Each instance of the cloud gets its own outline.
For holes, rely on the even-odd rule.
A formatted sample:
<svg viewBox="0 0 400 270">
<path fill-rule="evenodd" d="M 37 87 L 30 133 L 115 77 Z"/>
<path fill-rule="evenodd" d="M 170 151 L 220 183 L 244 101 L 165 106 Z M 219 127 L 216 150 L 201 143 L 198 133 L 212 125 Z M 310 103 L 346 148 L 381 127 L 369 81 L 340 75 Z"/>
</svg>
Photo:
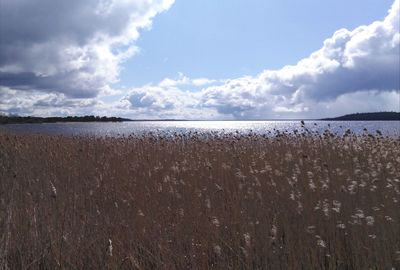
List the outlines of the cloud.
<svg viewBox="0 0 400 270">
<path fill-rule="evenodd" d="M 192 90 L 194 90 L 193 87 L 198 87 L 210 85 L 219 82 L 218 80 L 214 80 L 206 78 L 200 78 L 192 79 L 186 76 L 182 73 L 178 73 L 178 79 L 176 79 L 166 78 L 159 83 L 160 88 L 161 87 L 169 87 L 184 86 L 188 86 L 192 87 Z"/>
<path fill-rule="evenodd" d="M 255 76 L 248 76 L 226 80 L 214 80 L 206 78 L 191 78 L 181 73 L 175 79 L 167 78 L 156 84 L 151 83 L 144 86 L 126 90 L 124 96 L 117 101 L 101 102 L 94 98 L 101 88 L 102 93 L 119 93 L 109 87 L 109 83 L 117 79 L 121 61 L 136 51 L 133 42 L 137 37 L 139 28 L 150 26 L 151 18 L 157 13 L 168 8 L 172 2 L 164 1 L 155 2 L 121 1 L 119 5 L 134 5 L 132 18 L 127 21 L 112 0 L 98 2 L 92 20 L 100 16 L 98 27 L 84 25 L 80 31 L 88 34 L 83 35 L 66 29 L 62 36 L 78 36 L 59 48 L 70 48 L 69 44 L 74 44 L 69 51 L 77 54 L 71 57 L 58 52 L 52 52 L 51 42 L 59 41 L 57 31 L 39 33 L 50 36 L 44 38 L 36 31 L 32 38 L 28 35 L 27 39 L 32 45 L 28 51 L 40 50 L 41 46 L 48 46 L 49 53 L 36 63 L 33 59 L 41 55 L 18 49 L 18 42 L 13 42 L 17 52 L 21 52 L 16 61 L 0 61 L 0 78 L 7 87 L 0 88 L 0 110 L 9 112 L 18 107 L 21 113 L 30 113 L 43 114 L 55 108 L 77 113 L 89 112 L 107 115 L 117 115 L 135 118 L 225 119 L 312 118 L 340 115 L 346 113 L 389 110 L 400 111 L 400 50 L 399 15 L 400 0 L 396 0 L 384 19 L 352 30 L 340 29 L 322 43 L 322 48 L 293 65 L 289 65 L 277 70 L 265 70 Z M 102 22 L 108 16 L 116 16 L 117 21 L 110 25 Z M 5 49 L 12 50 L 4 41 L 0 41 L 0 55 Z M 7 89 L 6 101 L 1 102 L 3 89 Z M 93 57 L 88 56 L 95 48 L 106 53 L 94 53 Z M 70 97 L 74 97 L 77 101 L 69 103 Z M 21 94 L 22 90 L 36 95 Z M 70 21 L 68 29 L 76 24 Z M 135 22 L 134 27 L 125 28 Z M 116 15 L 121 13 L 121 19 Z M 52 92 L 55 86 L 60 86 Z M 107 41 L 103 47 L 103 40 Z M 24 2 L 20 0 L 14 3 Z"/>
<path fill-rule="evenodd" d="M 47 93 L 39 91 L 21 91 L 3 87 L 0 87 L 0 111 L 8 114 L 27 115 L 53 116 L 56 115 L 81 115 L 92 114 L 93 109 L 102 105 L 102 102 L 93 98 L 85 98 L 81 99 L 77 98 L 72 99 L 60 93 Z"/>
<path fill-rule="evenodd" d="M 215 110 L 212 108 L 205 108 L 199 103 L 200 93 L 202 92 L 184 90 L 184 88 L 192 89 L 200 86 L 207 86 L 220 81 L 201 78 L 192 79 L 179 72 L 177 79 L 166 78 L 157 84 L 156 85 L 150 84 L 130 90 L 126 96 L 120 101 L 126 104 L 126 109 L 130 111 L 135 118 L 139 118 L 138 115 L 142 115 L 146 118 L 167 118 L 190 119 L 206 119 L 215 117 Z"/>
<path fill-rule="evenodd" d="M 173 4 L 174 0 L 90 0 L 86 1 L 76 0 L 63 1 L 59 0 L 43 0 L 39 1 L 21 0 L 5 0 L 1 1 L 0 18 L 0 86 L 7 87 L 17 90 L 30 91 L 57 92 L 69 97 L 80 98 L 89 98 L 94 97 L 110 84 L 117 81 L 121 63 L 129 57 L 135 54 L 138 50 L 134 42 L 140 36 L 138 30 L 151 27 L 151 19 L 157 14 L 166 10 Z"/>
<path fill-rule="evenodd" d="M 367 103 L 382 92 L 392 93 L 400 88 L 400 79 L 399 46 L 400 42 L 399 25 L 399 11 L 400 1 L 396 0 L 385 19 L 366 26 L 360 26 L 352 31 L 341 29 L 335 32 L 332 37 L 324 41 L 323 47 L 295 65 L 287 66 L 279 70 L 265 70 L 255 77 L 245 77 L 229 81 L 223 85 L 209 88 L 203 91 L 202 99 L 204 106 L 214 107 L 222 114 L 230 114 L 236 117 L 257 117 L 270 116 L 272 112 L 303 112 L 310 115 L 316 110 L 311 106 L 333 102 L 345 95 L 350 98 L 352 93 L 364 92 L 363 97 L 370 96 L 371 99 L 364 99 Z"/>
<path fill-rule="evenodd" d="M 340 112 L 346 114 L 350 113 L 354 113 L 355 109 L 362 112 L 393 111 L 400 111 L 400 96 L 398 92 L 394 91 L 371 91 L 367 92 L 363 91 L 360 91 L 339 96 L 337 99 L 332 102 L 329 102 L 325 104 L 319 104 L 316 106 L 320 106 L 319 111 L 325 112 L 325 116 L 330 111 Z"/>
<path fill-rule="evenodd" d="M 178 108 L 184 111 L 195 109 L 208 110 L 208 117 L 214 117 L 224 119 L 252 119 L 306 117 L 319 117 L 359 111 L 392 110 L 400 111 L 400 79 L 399 46 L 400 42 L 399 25 L 399 11 L 400 1 L 396 0 L 384 20 L 374 22 L 369 25 L 361 26 L 353 30 L 341 29 L 335 32 L 333 36 L 324 41 L 322 48 L 303 59 L 295 65 L 286 66 L 279 70 L 266 70 L 255 76 L 248 76 L 230 80 L 220 81 L 212 81 L 191 79 L 181 74 L 178 80 L 165 79 L 156 86 L 146 87 L 132 90 L 131 95 L 127 99 L 131 105 L 131 109 L 139 108 L 143 111 L 147 108 L 153 112 L 157 111 L 161 118 L 163 114 L 170 113 Z M 204 87 L 196 92 L 189 92 L 181 90 L 183 85 L 190 85 L 194 88 L 196 83 L 205 81 Z M 191 119 L 205 116 L 201 115 L 192 115 Z"/>
</svg>

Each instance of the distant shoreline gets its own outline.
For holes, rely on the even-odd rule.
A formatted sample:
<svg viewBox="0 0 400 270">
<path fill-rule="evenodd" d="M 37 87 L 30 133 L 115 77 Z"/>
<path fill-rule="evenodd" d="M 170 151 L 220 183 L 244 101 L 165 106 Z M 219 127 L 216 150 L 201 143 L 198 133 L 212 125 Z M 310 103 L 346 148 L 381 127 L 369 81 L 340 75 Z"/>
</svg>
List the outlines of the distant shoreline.
<svg viewBox="0 0 400 270">
<path fill-rule="evenodd" d="M 327 121 L 399 121 L 400 119 L 400 112 L 377 112 L 373 113 L 360 113 L 350 114 L 338 117 L 332 118 L 326 118 L 320 120 Z"/>
<path fill-rule="evenodd" d="M 244 119 L 230 120 L 208 120 L 200 119 L 202 120 L 170 119 L 131 119 L 118 117 L 80 116 L 56 117 L 38 117 L 28 116 L 24 117 L 18 116 L 0 116 L 0 124 L 33 124 L 56 123 L 90 123 L 113 122 L 159 122 L 166 121 L 164 122 L 179 121 L 229 121 L 303 121 L 301 120 L 308 121 L 400 121 L 400 112 L 377 112 L 373 113 L 360 113 L 350 114 L 342 116 L 330 118 L 312 119 L 298 118 L 300 119 L 250 119 L 242 120 Z"/>
<path fill-rule="evenodd" d="M 117 122 L 132 121 L 129 119 L 117 117 L 110 117 L 88 116 L 79 116 L 57 117 L 37 117 L 29 116 L 25 117 L 17 116 L 0 116 L 0 124 L 28 124 L 57 123 L 80 122 Z"/>
</svg>

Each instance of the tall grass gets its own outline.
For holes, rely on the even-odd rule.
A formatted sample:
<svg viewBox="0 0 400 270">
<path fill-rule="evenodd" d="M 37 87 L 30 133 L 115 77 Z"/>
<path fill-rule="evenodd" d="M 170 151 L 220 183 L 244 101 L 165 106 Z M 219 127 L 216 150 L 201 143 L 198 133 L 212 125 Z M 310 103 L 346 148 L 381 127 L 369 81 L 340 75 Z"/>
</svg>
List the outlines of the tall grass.
<svg viewBox="0 0 400 270">
<path fill-rule="evenodd" d="M 0 138 L 0 269 L 400 269 L 400 139 L 369 135 L 357 136 L 350 133 L 340 137 L 330 134 L 279 134 L 273 137 L 237 134 L 216 136 L 206 136 L 195 134 L 164 138 L 153 135 L 117 138 L 75 137 L 36 135 L 19 135 L 2 132 Z"/>
</svg>

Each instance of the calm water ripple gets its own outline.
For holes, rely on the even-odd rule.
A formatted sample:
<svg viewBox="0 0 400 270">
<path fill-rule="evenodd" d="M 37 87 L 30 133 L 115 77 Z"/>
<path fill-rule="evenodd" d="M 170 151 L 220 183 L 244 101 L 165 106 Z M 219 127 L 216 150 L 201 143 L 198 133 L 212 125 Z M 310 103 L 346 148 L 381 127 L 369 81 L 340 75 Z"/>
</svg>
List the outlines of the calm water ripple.
<svg viewBox="0 0 400 270">
<path fill-rule="evenodd" d="M 238 132 L 244 134 L 252 133 L 269 135 L 274 134 L 276 131 L 292 133 L 296 130 L 302 130 L 300 121 L 143 121 L 137 122 L 101 123 L 59 123 L 37 124 L 20 124 L 0 125 L 0 129 L 10 130 L 15 132 L 28 133 L 36 133 L 74 135 L 117 136 L 140 135 L 148 133 L 167 135 L 180 134 L 184 134 L 196 132 L 205 134 L 210 133 L 222 134 Z M 400 136 L 400 121 L 305 121 L 305 127 L 312 131 L 316 131 L 321 133 L 328 129 L 332 132 L 341 135 L 348 129 L 355 133 L 360 134 L 364 133 L 366 128 L 370 134 L 375 134 L 377 129 L 385 135 L 392 136 Z"/>
</svg>

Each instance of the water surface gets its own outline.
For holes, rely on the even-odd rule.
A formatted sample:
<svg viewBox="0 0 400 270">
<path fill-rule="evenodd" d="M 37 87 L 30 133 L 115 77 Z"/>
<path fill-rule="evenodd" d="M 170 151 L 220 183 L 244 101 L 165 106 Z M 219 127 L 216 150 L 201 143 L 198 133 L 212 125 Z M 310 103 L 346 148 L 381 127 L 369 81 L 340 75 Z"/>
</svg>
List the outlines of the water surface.
<svg viewBox="0 0 400 270">
<path fill-rule="evenodd" d="M 276 131 L 292 133 L 296 130 L 303 131 L 300 121 L 136 121 L 138 122 L 94 123 L 58 123 L 36 124 L 18 124 L 0 125 L 0 129 L 10 130 L 15 132 L 30 133 L 60 134 L 65 135 L 85 135 L 108 136 L 118 136 L 139 135 L 149 133 L 167 135 L 180 134 L 184 134 L 196 132 L 201 133 L 213 133 L 222 134 L 238 132 L 244 134 L 253 133 L 271 135 L 276 133 Z M 305 127 L 312 131 L 317 131 L 321 133 L 328 129 L 332 132 L 342 135 L 348 129 L 357 134 L 361 134 L 365 132 L 365 128 L 370 134 L 375 134 L 377 130 L 388 136 L 400 136 L 400 121 L 305 121 Z"/>
</svg>

